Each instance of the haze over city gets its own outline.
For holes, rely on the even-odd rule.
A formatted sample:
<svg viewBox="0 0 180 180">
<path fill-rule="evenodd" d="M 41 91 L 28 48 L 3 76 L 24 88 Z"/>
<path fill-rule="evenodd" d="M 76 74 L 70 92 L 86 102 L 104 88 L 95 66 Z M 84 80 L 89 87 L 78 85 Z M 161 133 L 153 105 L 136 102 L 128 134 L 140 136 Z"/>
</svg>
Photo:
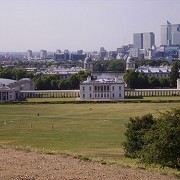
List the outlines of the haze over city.
<svg viewBox="0 0 180 180">
<path fill-rule="evenodd" d="M 27 51 L 27 49 L 31 49 L 34 51 L 38 51 L 41 49 L 45 49 L 49 51 L 54 51 L 57 49 L 67 49 L 73 51 L 80 49 L 87 51 L 99 50 L 99 48 L 103 46 L 107 50 L 115 50 L 123 45 L 133 43 L 133 33 L 142 32 L 155 32 L 156 45 L 160 45 L 160 26 L 165 23 L 167 20 L 173 23 L 180 23 L 180 12 L 179 14 L 180 5 L 179 0 L 30 0 L 0 0 L 0 23 L 1 27 L 0 34 L 0 52 L 23 51 Z"/>
</svg>

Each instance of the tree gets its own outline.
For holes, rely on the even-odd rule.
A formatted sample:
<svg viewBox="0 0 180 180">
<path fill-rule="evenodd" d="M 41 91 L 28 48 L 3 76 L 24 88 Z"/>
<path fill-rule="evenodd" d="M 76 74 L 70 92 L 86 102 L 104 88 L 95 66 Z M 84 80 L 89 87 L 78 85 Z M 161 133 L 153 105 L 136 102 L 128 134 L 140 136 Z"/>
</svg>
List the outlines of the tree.
<svg viewBox="0 0 180 180">
<path fill-rule="evenodd" d="M 142 149 L 140 153 L 142 162 L 149 164 L 160 164 L 162 167 L 167 166 L 174 168 L 180 169 L 180 108 L 178 109 L 173 109 L 164 113 L 163 112 L 160 116 L 152 126 L 150 130 L 144 135 L 143 140 L 144 144 Z"/>
<path fill-rule="evenodd" d="M 148 78 L 148 83 L 150 88 L 160 87 L 158 86 L 160 86 L 159 79 L 153 76 L 152 76 Z"/>
<path fill-rule="evenodd" d="M 177 79 L 179 78 L 179 70 L 178 63 L 176 62 L 174 62 L 172 68 L 171 67 L 170 80 L 170 86 L 172 87 L 176 87 L 177 83 Z"/>
<path fill-rule="evenodd" d="M 148 164 L 157 164 L 162 166 L 162 167 L 166 166 L 174 168 L 180 169 L 180 108 L 175 108 L 177 109 L 172 109 L 163 113 L 160 113 L 159 117 L 155 119 L 152 115 L 149 114 L 141 117 L 130 118 L 130 122 L 126 125 L 127 129 L 125 135 L 127 140 L 123 143 L 125 151 L 125 156 L 132 158 L 140 158 L 141 162 Z"/>
<path fill-rule="evenodd" d="M 146 75 L 143 74 L 145 73 L 138 73 L 138 80 L 137 84 L 138 88 L 147 88 L 148 86 L 148 79 Z"/>
<path fill-rule="evenodd" d="M 125 151 L 125 155 L 126 157 L 135 158 L 139 157 L 139 153 L 142 148 L 144 144 L 143 139 L 144 134 L 149 130 L 154 123 L 154 119 L 152 115 L 150 114 L 148 114 L 141 117 L 130 118 L 130 122 L 126 125 L 127 129 L 126 133 L 125 134 L 126 138 L 126 142 L 123 143 L 123 144 Z"/>
<path fill-rule="evenodd" d="M 134 70 L 128 69 L 130 70 L 126 70 L 124 75 L 124 79 L 126 83 L 128 88 L 136 88 L 138 83 L 137 84 L 138 77 L 138 73 L 134 71 L 136 70 Z"/>
<path fill-rule="evenodd" d="M 168 78 L 162 77 L 158 79 L 160 80 L 159 81 L 160 87 L 170 87 L 170 83 Z"/>
</svg>

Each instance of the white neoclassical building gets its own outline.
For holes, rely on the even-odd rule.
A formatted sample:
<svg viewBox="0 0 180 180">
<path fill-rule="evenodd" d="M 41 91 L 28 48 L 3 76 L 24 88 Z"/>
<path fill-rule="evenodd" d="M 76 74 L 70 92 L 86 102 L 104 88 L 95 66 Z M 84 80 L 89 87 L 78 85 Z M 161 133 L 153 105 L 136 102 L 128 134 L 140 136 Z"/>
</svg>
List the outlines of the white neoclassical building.
<svg viewBox="0 0 180 180">
<path fill-rule="evenodd" d="M 124 99 L 124 81 L 117 78 L 111 79 L 101 79 L 91 80 L 91 77 L 88 77 L 86 81 L 82 82 L 80 85 L 80 99 L 84 100 L 87 99 L 106 99 L 104 100 L 113 99 Z"/>
<path fill-rule="evenodd" d="M 2 102 L 15 101 L 20 99 L 20 92 L 23 90 L 34 90 L 34 83 L 31 79 L 27 78 L 24 78 L 18 81 L 9 79 L 0 78 L 0 102 Z"/>
</svg>

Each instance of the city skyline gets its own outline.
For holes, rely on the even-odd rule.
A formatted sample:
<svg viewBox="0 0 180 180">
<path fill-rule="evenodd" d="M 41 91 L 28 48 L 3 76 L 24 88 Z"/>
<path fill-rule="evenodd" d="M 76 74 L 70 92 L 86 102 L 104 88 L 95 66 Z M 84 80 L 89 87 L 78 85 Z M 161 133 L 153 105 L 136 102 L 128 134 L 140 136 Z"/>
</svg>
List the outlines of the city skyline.
<svg viewBox="0 0 180 180">
<path fill-rule="evenodd" d="M 155 45 L 160 46 L 160 41 L 161 25 L 166 23 L 166 19 L 173 24 L 179 24 L 179 14 L 178 10 L 180 6 L 179 0 L 83 0 L 30 0 L 0 0 L 0 14 L 1 18 L 0 22 L 1 26 L 0 35 L 0 52 L 25 51 L 29 49 L 33 51 L 40 51 L 41 49 L 45 49 L 49 51 L 56 51 L 56 49 L 75 51 L 82 48 L 85 51 L 96 51 L 103 47 L 108 51 L 115 50 L 123 45 L 132 44 L 133 42 L 133 34 L 143 32 L 154 32 L 156 39 Z"/>
</svg>

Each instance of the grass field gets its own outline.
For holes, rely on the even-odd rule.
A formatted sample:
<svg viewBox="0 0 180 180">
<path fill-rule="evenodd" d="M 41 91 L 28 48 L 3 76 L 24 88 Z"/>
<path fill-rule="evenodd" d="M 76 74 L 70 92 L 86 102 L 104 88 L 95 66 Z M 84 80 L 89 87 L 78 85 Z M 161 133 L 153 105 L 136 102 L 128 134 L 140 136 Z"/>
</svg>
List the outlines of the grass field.
<svg viewBox="0 0 180 180">
<path fill-rule="evenodd" d="M 170 97 L 143 97 L 143 99 L 125 99 L 121 101 L 143 101 L 141 102 L 146 101 L 167 101 L 171 100 L 172 102 L 172 100 L 177 101 L 177 100 L 179 101 L 180 100 L 180 96 L 174 96 Z M 64 101 L 76 101 L 81 99 L 78 98 L 30 98 L 26 99 L 26 102 L 51 102 L 55 101 L 53 102 Z"/>
<path fill-rule="evenodd" d="M 115 104 L 18 104 L 0 105 L 0 145 L 4 145 L 25 147 L 29 146 L 33 148 L 42 149 L 73 154 L 79 154 L 91 157 L 96 157 L 110 160 L 118 160 L 123 152 L 122 143 L 124 140 L 125 125 L 128 121 L 129 117 L 140 116 L 144 114 L 151 113 L 155 116 L 157 116 L 159 111 L 164 111 L 169 109 L 172 107 L 180 107 L 178 103 L 134 103 L 122 104 L 119 103 Z"/>
</svg>

